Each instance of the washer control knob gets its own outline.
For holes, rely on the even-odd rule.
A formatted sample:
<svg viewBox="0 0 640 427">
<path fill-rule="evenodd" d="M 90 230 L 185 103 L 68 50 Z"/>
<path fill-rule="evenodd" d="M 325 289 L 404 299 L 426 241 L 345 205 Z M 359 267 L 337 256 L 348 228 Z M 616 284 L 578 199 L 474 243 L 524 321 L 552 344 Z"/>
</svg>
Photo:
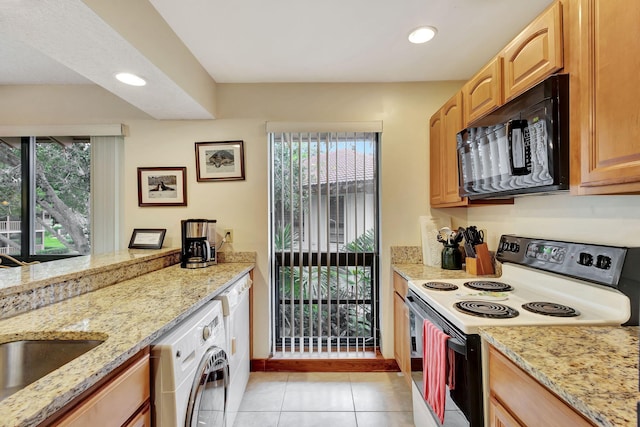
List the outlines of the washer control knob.
<svg viewBox="0 0 640 427">
<path fill-rule="evenodd" d="M 210 325 L 207 325 L 203 327 L 202 336 L 205 341 L 209 339 L 211 335 L 211 329 Z"/>
<path fill-rule="evenodd" d="M 182 351 L 178 350 L 176 352 L 176 358 L 180 358 L 181 356 L 181 352 Z"/>
</svg>

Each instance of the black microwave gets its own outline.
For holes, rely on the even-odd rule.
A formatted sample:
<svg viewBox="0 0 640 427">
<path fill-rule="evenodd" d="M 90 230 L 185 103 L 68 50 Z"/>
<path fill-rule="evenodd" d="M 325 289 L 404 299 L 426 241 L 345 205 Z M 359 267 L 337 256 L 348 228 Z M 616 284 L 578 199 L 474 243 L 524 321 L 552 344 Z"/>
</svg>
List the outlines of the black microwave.
<svg viewBox="0 0 640 427">
<path fill-rule="evenodd" d="M 569 75 L 558 74 L 549 77 L 537 85 L 510 101 L 493 112 L 472 123 L 473 127 L 468 127 L 457 134 L 457 145 L 460 195 L 472 199 L 492 198 L 544 193 L 569 189 Z"/>
</svg>

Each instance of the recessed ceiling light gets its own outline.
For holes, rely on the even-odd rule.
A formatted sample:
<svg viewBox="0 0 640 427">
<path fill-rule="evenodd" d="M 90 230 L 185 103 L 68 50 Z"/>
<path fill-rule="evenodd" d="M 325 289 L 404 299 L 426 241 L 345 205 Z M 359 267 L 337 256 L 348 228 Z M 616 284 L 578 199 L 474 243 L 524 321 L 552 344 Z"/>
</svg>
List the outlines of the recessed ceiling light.
<svg viewBox="0 0 640 427">
<path fill-rule="evenodd" d="M 411 43 L 418 44 L 424 43 L 429 41 L 435 36 L 437 32 L 436 28 L 428 26 L 424 26 L 415 29 L 409 34 L 408 38 Z"/>
<path fill-rule="evenodd" d="M 134 86 L 142 86 L 146 85 L 146 81 L 140 77 L 136 75 L 129 73 L 118 73 L 115 77 L 120 81 L 126 84 Z"/>
</svg>

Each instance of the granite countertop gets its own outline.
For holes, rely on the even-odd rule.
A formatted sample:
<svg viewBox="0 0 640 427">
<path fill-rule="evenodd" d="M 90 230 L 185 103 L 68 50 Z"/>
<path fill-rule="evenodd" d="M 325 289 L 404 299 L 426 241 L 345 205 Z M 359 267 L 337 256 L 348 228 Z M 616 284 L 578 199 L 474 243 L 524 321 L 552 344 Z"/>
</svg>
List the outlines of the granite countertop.
<svg viewBox="0 0 640 427">
<path fill-rule="evenodd" d="M 29 426 L 37 424 L 63 407 L 73 399 L 151 343 L 224 289 L 228 285 L 254 268 L 254 262 L 235 262 L 220 264 L 202 269 L 183 269 L 175 265 L 155 271 L 12 317 L 0 321 L 0 343 L 24 338 L 33 339 L 62 338 L 90 339 L 95 338 L 105 340 L 102 344 L 0 402 L 0 426 Z M 41 269 L 56 268 L 42 264 Z M 111 261 L 106 260 L 103 267 L 107 268 Z M 83 263 L 87 260 L 76 260 L 75 263 Z M 100 257 L 95 261 L 100 264 Z"/>
<path fill-rule="evenodd" d="M 118 271 L 123 265 L 132 266 L 141 262 L 168 256 L 172 254 L 179 254 L 180 248 L 165 248 L 156 250 L 124 250 L 102 254 L 73 257 L 50 262 L 36 263 L 21 267 L 7 268 L 0 269 L 0 296 L 3 296 L 35 289 L 56 282 L 79 279 L 95 272 Z"/>
<path fill-rule="evenodd" d="M 527 327 L 483 327 L 480 332 L 482 338 L 499 350 L 519 366 L 598 426 L 616 427 L 637 426 L 637 403 L 640 399 L 638 388 L 638 351 L 640 327 L 572 327 L 568 326 L 540 327 L 531 326 Z"/>
<path fill-rule="evenodd" d="M 409 263 L 405 264 L 397 263 L 392 265 L 392 269 L 399 274 L 406 280 L 436 280 L 459 279 L 476 279 L 479 277 L 497 277 L 499 274 L 488 276 L 479 276 L 470 274 L 463 270 L 448 270 L 437 267 L 433 267 L 420 264 Z"/>
</svg>

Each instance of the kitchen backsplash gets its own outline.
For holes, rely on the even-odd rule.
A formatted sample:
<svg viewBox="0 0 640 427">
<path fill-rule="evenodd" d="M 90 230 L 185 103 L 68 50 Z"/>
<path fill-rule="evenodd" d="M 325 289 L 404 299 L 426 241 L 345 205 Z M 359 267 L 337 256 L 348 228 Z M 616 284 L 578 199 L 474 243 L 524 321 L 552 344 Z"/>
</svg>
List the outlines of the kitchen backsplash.
<svg viewBox="0 0 640 427">
<path fill-rule="evenodd" d="M 422 248 L 419 246 L 390 246 L 391 254 L 391 264 L 422 264 Z"/>
</svg>

